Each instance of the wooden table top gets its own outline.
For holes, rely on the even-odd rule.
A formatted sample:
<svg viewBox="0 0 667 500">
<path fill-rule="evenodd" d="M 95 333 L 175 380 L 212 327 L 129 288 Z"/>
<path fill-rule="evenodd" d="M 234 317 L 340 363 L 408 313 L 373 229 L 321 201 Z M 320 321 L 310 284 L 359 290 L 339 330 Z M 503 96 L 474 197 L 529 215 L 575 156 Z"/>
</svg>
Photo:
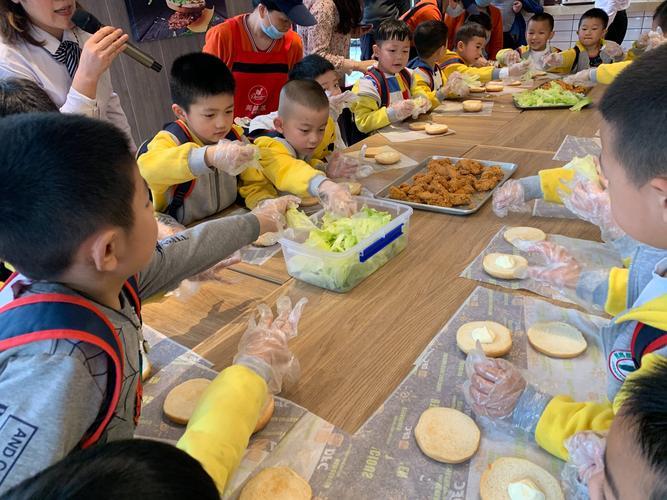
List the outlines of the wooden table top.
<svg viewBox="0 0 667 500">
<path fill-rule="evenodd" d="M 236 298 L 243 303 L 242 312 L 225 324 L 218 318 L 218 330 L 212 334 L 213 321 L 206 310 L 216 303 L 212 297 L 198 307 L 198 313 L 182 311 L 185 317 L 178 320 L 188 331 L 187 338 L 203 339 L 193 350 L 214 363 L 217 370 L 230 364 L 251 312 L 250 304 L 260 299 L 272 304 L 284 293 L 296 300 L 305 296 L 309 300 L 299 326 L 299 336 L 290 344 L 301 363 L 302 373 L 298 386 L 284 390 L 283 395 L 346 431 L 353 432 L 376 410 L 408 373 L 417 357 L 479 283 L 458 277 L 468 263 L 481 252 L 502 225 L 532 225 L 548 232 L 595 240 L 600 236 L 595 227 L 581 221 L 534 218 L 524 214 L 512 214 L 505 219 L 496 218 L 488 202 L 477 214 L 464 217 L 415 210 L 411 220 L 408 246 L 404 251 L 348 293 L 337 294 L 292 279 L 268 281 L 257 278 L 239 286 L 258 287 L 255 293 L 245 289 Z M 592 136 L 599 127 L 598 113 L 590 108 L 577 113 L 567 111 L 494 112 L 490 117 L 450 117 L 445 121 L 458 132 L 455 136 L 430 138 L 412 143 L 395 143 L 391 146 L 417 159 L 439 154 L 517 163 L 519 167 L 515 178 L 535 174 L 538 170 L 561 165 L 550 158 L 566 134 Z M 403 172 L 397 170 L 367 178 L 364 183 L 376 193 Z M 273 270 L 264 272 L 266 276 L 285 270 L 280 253 L 271 264 Z M 383 137 L 374 136 L 365 141 L 373 146 L 388 143 Z M 207 334 L 196 324 L 207 321 Z M 174 322 L 172 330 L 180 329 Z"/>
</svg>

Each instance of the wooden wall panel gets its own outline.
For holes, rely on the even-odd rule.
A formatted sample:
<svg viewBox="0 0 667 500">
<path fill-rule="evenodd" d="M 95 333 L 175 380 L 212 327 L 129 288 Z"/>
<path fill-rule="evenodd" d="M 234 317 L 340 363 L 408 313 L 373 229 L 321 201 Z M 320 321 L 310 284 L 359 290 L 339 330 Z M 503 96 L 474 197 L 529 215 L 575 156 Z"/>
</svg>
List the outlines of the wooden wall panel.
<svg viewBox="0 0 667 500">
<path fill-rule="evenodd" d="M 130 41 L 153 57 L 163 65 L 163 71 L 157 73 L 122 55 L 112 65 L 111 76 L 114 89 L 120 97 L 123 108 L 128 118 L 137 145 L 149 138 L 167 122 L 173 119 L 168 82 L 168 75 L 170 67 L 175 58 L 186 53 L 201 50 L 204 43 L 204 34 L 185 37 L 141 43 Z M 104 23 L 122 28 L 126 33 L 131 33 L 127 11 L 124 0 L 84 0 L 84 6 Z M 227 3 L 228 16 L 232 16 L 252 10 L 251 0 L 234 0 Z"/>
</svg>

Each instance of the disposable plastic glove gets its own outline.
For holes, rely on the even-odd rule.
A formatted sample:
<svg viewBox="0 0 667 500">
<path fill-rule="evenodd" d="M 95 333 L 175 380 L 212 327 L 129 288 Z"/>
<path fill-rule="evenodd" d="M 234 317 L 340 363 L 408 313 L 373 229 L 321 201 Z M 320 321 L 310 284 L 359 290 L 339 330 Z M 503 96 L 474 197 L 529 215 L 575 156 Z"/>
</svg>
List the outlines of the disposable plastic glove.
<svg viewBox="0 0 667 500">
<path fill-rule="evenodd" d="M 521 62 L 521 56 L 518 51 L 514 50 L 509 50 L 502 53 L 498 60 L 499 63 L 504 66 L 510 66 L 517 63 Z"/>
<path fill-rule="evenodd" d="M 430 100 L 425 97 L 421 95 L 413 99 L 414 107 L 412 114 L 412 118 L 415 119 L 420 115 L 426 113 L 431 109 L 431 105 Z"/>
<path fill-rule="evenodd" d="M 571 85 L 586 85 L 592 83 L 591 73 L 592 69 L 584 69 L 572 75 L 569 75 L 562 79 L 566 82 Z"/>
<path fill-rule="evenodd" d="M 544 264 L 529 266 L 527 270 L 527 276 L 537 281 L 545 283 L 559 290 L 565 289 L 576 290 L 582 269 L 577 260 L 564 247 L 549 241 L 534 242 L 519 240 L 514 240 L 513 245 L 524 252 L 528 252 L 541 258 Z"/>
<path fill-rule="evenodd" d="M 329 156 L 326 168 L 326 173 L 329 178 L 352 178 L 355 176 L 360 165 L 359 160 L 348 155 L 341 154 L 340 152 L 335 152 Z"/>
<path fill-rule="evenodd" d="M 530 70 L 531 62 L 528 60 L 524 61 L 517 63 L 513 64 L 508 67 L 508 75 L 513 78 L 520 78 Z"/>
<path fill-rule="evenodd" d="M 413 100 L 406 99 L 395 103 L 390 105 L 388 109 L 390 116 L 393 115 L 395 121 L 402 121 L 406 119 L 412 115 L 415 108 L 415 104 Z"/>
<path fill-rule="evenodd" d="M 456 71 L 450 74 L 443 88 L 440 89 L 437 94 L 438 99 L 442 101 L 448 96 L 457 97 L 465 97 L 469 95 L 469 86 L 465 81 L 461 73 Z"/>
<path fill-rule="evenodd" d="M 324 210 L 333 214 L 340 216 L 349 216 L 357 211 L 357 206 L 356 202 L 348 190 L 344 187 L 331 181 L 327 180 L 320 184 L 318 192 L 319 197 Z"/>
<path fill-rule="evenodd" d="M 569 455 L 569 459 L 561 473 L 561 480 L 566 493 L 566 497 L 573 500 L 587 500 L 589 496 L 589 488 L 592 478 L 604 472 L 604 454 L 606 446 L 606 438 L 591 431 L 584 431 L 574 435 L 564 443 Z"/>
<path fill-rule="evenodd" d="M 285 295 L 278 299 L 276 310 L 277 314 L 275 318 L 270 307 L 265 304 L 258 304 L 259 320 L 254 315 L 250 318 L 247 328 L 240 341 L 237 354 L 234 358 L 234 364 L 244 365 L 257 373 L 266 380 L 271 393 L 276 394 L 282 391 L 283 384 L 292 385 L 298 380 L 300 367 L 297 359 L 289 349 L 288 341 L 297 336 L 298 323 L 308 299 L 302 298 L 292 307 L 291 299 Z"/>
<path fill-rule="evenodd" d="M 480 417 L 485 417 L 498 426 L 518 429 L 528 434 L 532 437 L 538 421 L 551 396 L 540 392 L 535 387 L 528 385 L 519 370 L 509 361 L 499 358 L 490 358 L 486 357 L 479 342 L 475 349 L 471 350 L 466 359 L 465 366 L 467 378 L 463 385 L 464 396 L 475 414 Z"/>
<path fill-rule="evenodd" d="M 649 31 L 646 46 L 646 51 L 652 50 L 658 47 L 667 42 L 667 37 L 664 36 L 662 29 L 659 27 L 654 31 Z"/>
<path fill-rule="evenodd" d="M 296 196 L 289 195 L 271 199 L 266 199 L 262 201 L 250 212 L 258 218 L 260 225 L 260 235 L 269 232 L 278 232 L 286 226 L 285 213 L 288 208 L 296 207 L 302 201 Z"/>
<path fill-rule="evenodd" d="M 617 43 L 610 40 L 606 40 L 603 48 L 608 55 L 615 61 L 619 61 L 623 59 L 624 55 L 623 48 Z"/>
<path fill-rule="evenodd" d="M 259 159 L 259 148 L 251 144 L 238 141 L 232 141 L 225 139 L 221 139 L 216 146 L 209 146 L 209 149 L 213 149 L 211 165 L 215 168 L 230 175 L 234 176 L 238 175 L 251 166 L 256 166 Z"/>
<path fill-rule="evenodd" d="M 344 109 L 349 108 L 351 104 L 355 102 L 359 99 L 358 95 L 350 91 L 346 91 L 340 94 L 332 95 L 327 91 L 326 93 L 329 100 L 329 104 L 331 112 L 337 117 L 342 113 Z"/>
<path fill-rule="evenodd" d="M 543 57 L 542 62 L 543 68 L 548 69 L 558 67 L 563 65 L 564 59 L 562 53 L 549 53 Z"/>
<path fill-rule="evenodd" d="M 494 192 L 492 200 L 492 207 L 495 214 L 500 218 L 507 216 L 508 212 L 529 212 L 530 208 L 524 200 L 525 195 L 523 185 L 517 180 L 509 180 L 506 182 Z"/>
</svg>

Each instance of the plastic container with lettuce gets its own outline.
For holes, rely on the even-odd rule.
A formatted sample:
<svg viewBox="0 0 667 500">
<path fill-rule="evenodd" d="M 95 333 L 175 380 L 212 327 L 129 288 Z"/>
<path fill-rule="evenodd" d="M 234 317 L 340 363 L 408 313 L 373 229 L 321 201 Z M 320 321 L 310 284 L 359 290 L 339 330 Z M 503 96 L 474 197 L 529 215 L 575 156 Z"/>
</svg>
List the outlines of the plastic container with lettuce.
<svg viewBox="0 0 667 500">
<path fill-rule="evenodd" d="M 409 222 L 412 211 L 410 207 L 391 202 L 362 197 L 356 197 L 362 210 L 350 217 L 337 218 L 320 211 L 310 217 L 295 209 L 288 210 L 286 216 L 289 229 L 280 239 L 288 272 L 292 276 L 302 281 L 336 292 L 345 292 L 350 290 L 400 252 L 406 247 Z"/>
<path fill-rule="evenodd" d="M 519 108 L 526 109 L 534 108 L 536 109 L 554 107 L 562 108 L 567 107 L 574 111 L 578 111 L 593 101 L 583 93 L 568 90 L 558 83 L 554 81 L 546 84 L 533 90 L 520 93 L 514 96 L 514 102 Z"/>
</svg>

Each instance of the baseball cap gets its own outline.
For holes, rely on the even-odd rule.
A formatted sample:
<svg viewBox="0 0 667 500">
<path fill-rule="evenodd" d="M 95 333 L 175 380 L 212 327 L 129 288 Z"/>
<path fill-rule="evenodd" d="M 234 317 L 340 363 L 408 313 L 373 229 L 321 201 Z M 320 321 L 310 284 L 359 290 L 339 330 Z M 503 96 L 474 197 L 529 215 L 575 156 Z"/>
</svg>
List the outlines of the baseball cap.
<svg viewBox="0 0 667 500">
<path fill-rule="evenodd" d="M 278 8 L 282 12 L 289 17 L 290 20 L 294 23 L 301 26 L 312 26 L 317 24 L 316 20 L 305 5 L 303 4 L 302 0 L 271 0 Z"/>
</svg>

